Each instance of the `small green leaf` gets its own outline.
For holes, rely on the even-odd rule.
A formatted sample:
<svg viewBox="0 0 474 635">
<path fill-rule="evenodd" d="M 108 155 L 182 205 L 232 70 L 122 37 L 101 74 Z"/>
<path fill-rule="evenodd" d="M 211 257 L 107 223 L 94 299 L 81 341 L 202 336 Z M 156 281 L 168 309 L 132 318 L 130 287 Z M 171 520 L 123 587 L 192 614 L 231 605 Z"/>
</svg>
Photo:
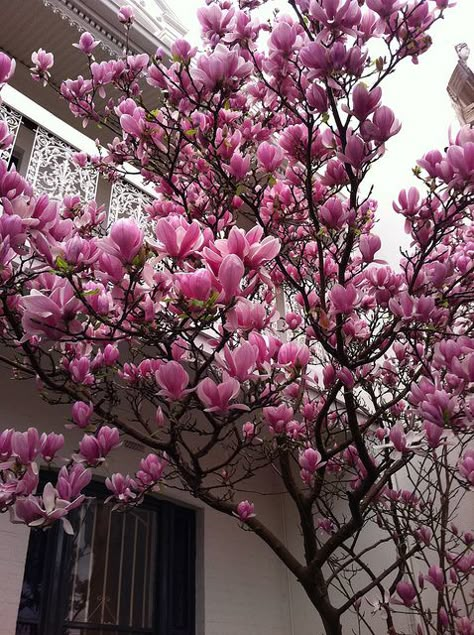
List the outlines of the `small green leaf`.
<svg viewBox="0 0 474 635">
<path fill-rule="evenodd" d="M 68 263 L 62 257 L 58 256 L 56 260 L 56 268 L 61 271 L 68 271 L 70 267 Z"/>
</svg>

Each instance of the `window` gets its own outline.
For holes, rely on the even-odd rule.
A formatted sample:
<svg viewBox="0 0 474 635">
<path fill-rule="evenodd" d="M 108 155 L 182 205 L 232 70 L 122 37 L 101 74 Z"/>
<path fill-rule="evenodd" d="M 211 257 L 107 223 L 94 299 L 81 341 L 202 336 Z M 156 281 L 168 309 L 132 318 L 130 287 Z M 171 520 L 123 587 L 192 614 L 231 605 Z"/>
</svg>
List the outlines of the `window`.
<svg viewBox="0 0 474 635">
<path fill-rule="evenodd" d="M 107 504 L 95 493 L 95 498 L 88 499 L 87 503 L 71 515 L 75 536 L 66 535 L 59 524 L 48 531 L 35 530 L 31 531 L 16 630 L 16 635 L 194 635 L 195 571 L 195 512 L 164 501 L 148 500 L 142 505 L 125 513 L 112 510 L 113 504 Z"/>
</svg>

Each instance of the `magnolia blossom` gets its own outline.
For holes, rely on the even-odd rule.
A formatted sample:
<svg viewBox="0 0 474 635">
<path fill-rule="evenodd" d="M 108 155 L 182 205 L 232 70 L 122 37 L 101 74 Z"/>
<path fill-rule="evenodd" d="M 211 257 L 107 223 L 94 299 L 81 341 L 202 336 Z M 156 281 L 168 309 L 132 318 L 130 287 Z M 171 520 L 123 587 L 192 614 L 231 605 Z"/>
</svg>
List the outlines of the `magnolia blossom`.
<svg viewBox="0 0 474 635">
<path fill-rule="evenodd" d="M 32 72 L 32 76 L 34 79 L 41 80 L 46 84 L 51 75 L 50 74 L 50 70 L 54 64 L 54 55 L 51 53 L 45 51 L 44 49 L 40 48 L 39 50 L 32 53 L 31 58 L 33 65 L 34 65 L 31 70 Z"/>
<path fill-rule="evenodd" d="M 189 392 L 186 388 L 189 384 L 189 376 L 181 364 L 175 361 L 170 361 L 161 365 L 155 373 L 155 378 L 158 385 L 161 389 L 158 393 L 167 398 L 177 401 Z"/>
<path fill-rule="evenodd" d="M 136 224 L 133 220 L 127 219 L 120 219 L 113 224 L 108 238 L 102 240 L 101 245 L 102 249 L 107 253 L 114 256 L 124 264 L 131 264 L 143 245 L 144 232 Z"/>
<path fill-rule="evenodd" d="M 16 64 L 15 60 L 10 58 L 6 53 L 0 52 L 0 87 L 9 81 L 15 72 Z"/>
<path fill-rule="evenodd" d="M 205 411 L 210 412 L 225 412 L 232 408 L 247 409 L 243 404 L 229 404 L 236 397 L 240 390 L 240 384 L 236 379 L 228 378 L 217 385 L 211 378 L 204 378 L 198 385 L 197 390 L 197 394 L 202 403 L 206 406 Z"/>
<path fill-rule="evenodd" d="M 85 32 L 81 34 L 78 44 L 72 44 L 74 46 L 87 55 L 91 55 L 93 50 L 95 49 L 100 42 L 98 40 L 94 40 L 93 36 L 89 32 Z"/>
<path fill-rule="evenodd" d="M 236 510 L 236 514 L 241 522 L 245 522 L 254 517 L 255 517 L 254 509 L 254 504 L 246 500 L 244 500 L 237 504 Z"/>
</svg>

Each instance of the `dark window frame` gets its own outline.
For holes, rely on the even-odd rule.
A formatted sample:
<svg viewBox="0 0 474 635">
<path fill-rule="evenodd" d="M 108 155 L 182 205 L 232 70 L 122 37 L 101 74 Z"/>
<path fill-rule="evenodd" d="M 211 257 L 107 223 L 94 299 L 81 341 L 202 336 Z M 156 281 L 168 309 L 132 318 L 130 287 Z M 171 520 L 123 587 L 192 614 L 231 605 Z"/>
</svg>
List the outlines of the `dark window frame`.
<svg viewBox="0 0 474 635">
<path fill-rule="evenodd" d="M 30 632 L 34 635 L 62 635 L 65 628 L 102 631 L 105 635 L 109 632 L 138 635 L 142 633 L 149 635 L 195 635 L 196 619 L 196 510 L 153 496 L 147 496 L 140 507 L 157 514 L 155 601 L 153 616 L 153 625 L 151 629 L 103 624 L 72 622 L 66 620 L 66 612 L 69 598 L 68 585 L 64 583 L 69 569 L 67 565 L 71 558 L 72 538 L 65 533 L 60 523 L 47 530 L 32 529 L 29 540 L 24 579 L 28 578 L 28 567 L 35 566 L 32 561 L 34 541 L 41 531 L 47 536 L 41 539 L 46 542 L 43 560 L 44 567 L 40 583 L 42 587 L 38 620 L 27 621 L 18 614 L 17 633 L 21 633 L 21 626 L 30 624 L 33 628 Z M 104 501 L 107 493 L 104 485 L 99 481 L 93 481 L 84 492 L 88 497 Z M 50 473 L 41 473 L 40 487 L 52 477 Z"/>
</svg>

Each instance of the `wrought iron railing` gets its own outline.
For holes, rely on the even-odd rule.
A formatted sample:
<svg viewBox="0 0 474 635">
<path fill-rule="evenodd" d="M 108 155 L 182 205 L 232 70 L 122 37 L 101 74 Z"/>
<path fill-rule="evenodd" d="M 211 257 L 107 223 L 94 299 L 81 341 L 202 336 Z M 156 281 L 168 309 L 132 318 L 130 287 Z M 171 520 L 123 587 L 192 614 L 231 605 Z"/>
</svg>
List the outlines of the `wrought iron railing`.
<svg viewBox="0 0 474 635">
<path fill-rule="evenodd" d="M 99 180 L 98 173 L 90 169 L 80 167 L 73 159 L 73 154 L 77 152 L 77 148 L 3 103 L 0 107 L 0 118 L 6 121 L 10 132 L 14 137 L 14 143 L 8 148 L 0 151 L 0 158 L 10 163 L 15 162 L 19 170 L 38 193 L 46 193 L 51 199 L 60 200 L 69 195 L 79 195 L 84 202 L 99 198 L 98 202 L 104 204 L 108 210 L 107 226 L 120 218 L 133 217 L 142 227 L 147 219 L 143 208 L 153 200 L 152 196 L 139 187 L 124 179 L 110 184 L 104 180 L 101 185 L 99 194 Z M 20 143 L 19 138 L 22 127 L 29 128 L 29 136 L 24 135 Z"/>
</svg>

